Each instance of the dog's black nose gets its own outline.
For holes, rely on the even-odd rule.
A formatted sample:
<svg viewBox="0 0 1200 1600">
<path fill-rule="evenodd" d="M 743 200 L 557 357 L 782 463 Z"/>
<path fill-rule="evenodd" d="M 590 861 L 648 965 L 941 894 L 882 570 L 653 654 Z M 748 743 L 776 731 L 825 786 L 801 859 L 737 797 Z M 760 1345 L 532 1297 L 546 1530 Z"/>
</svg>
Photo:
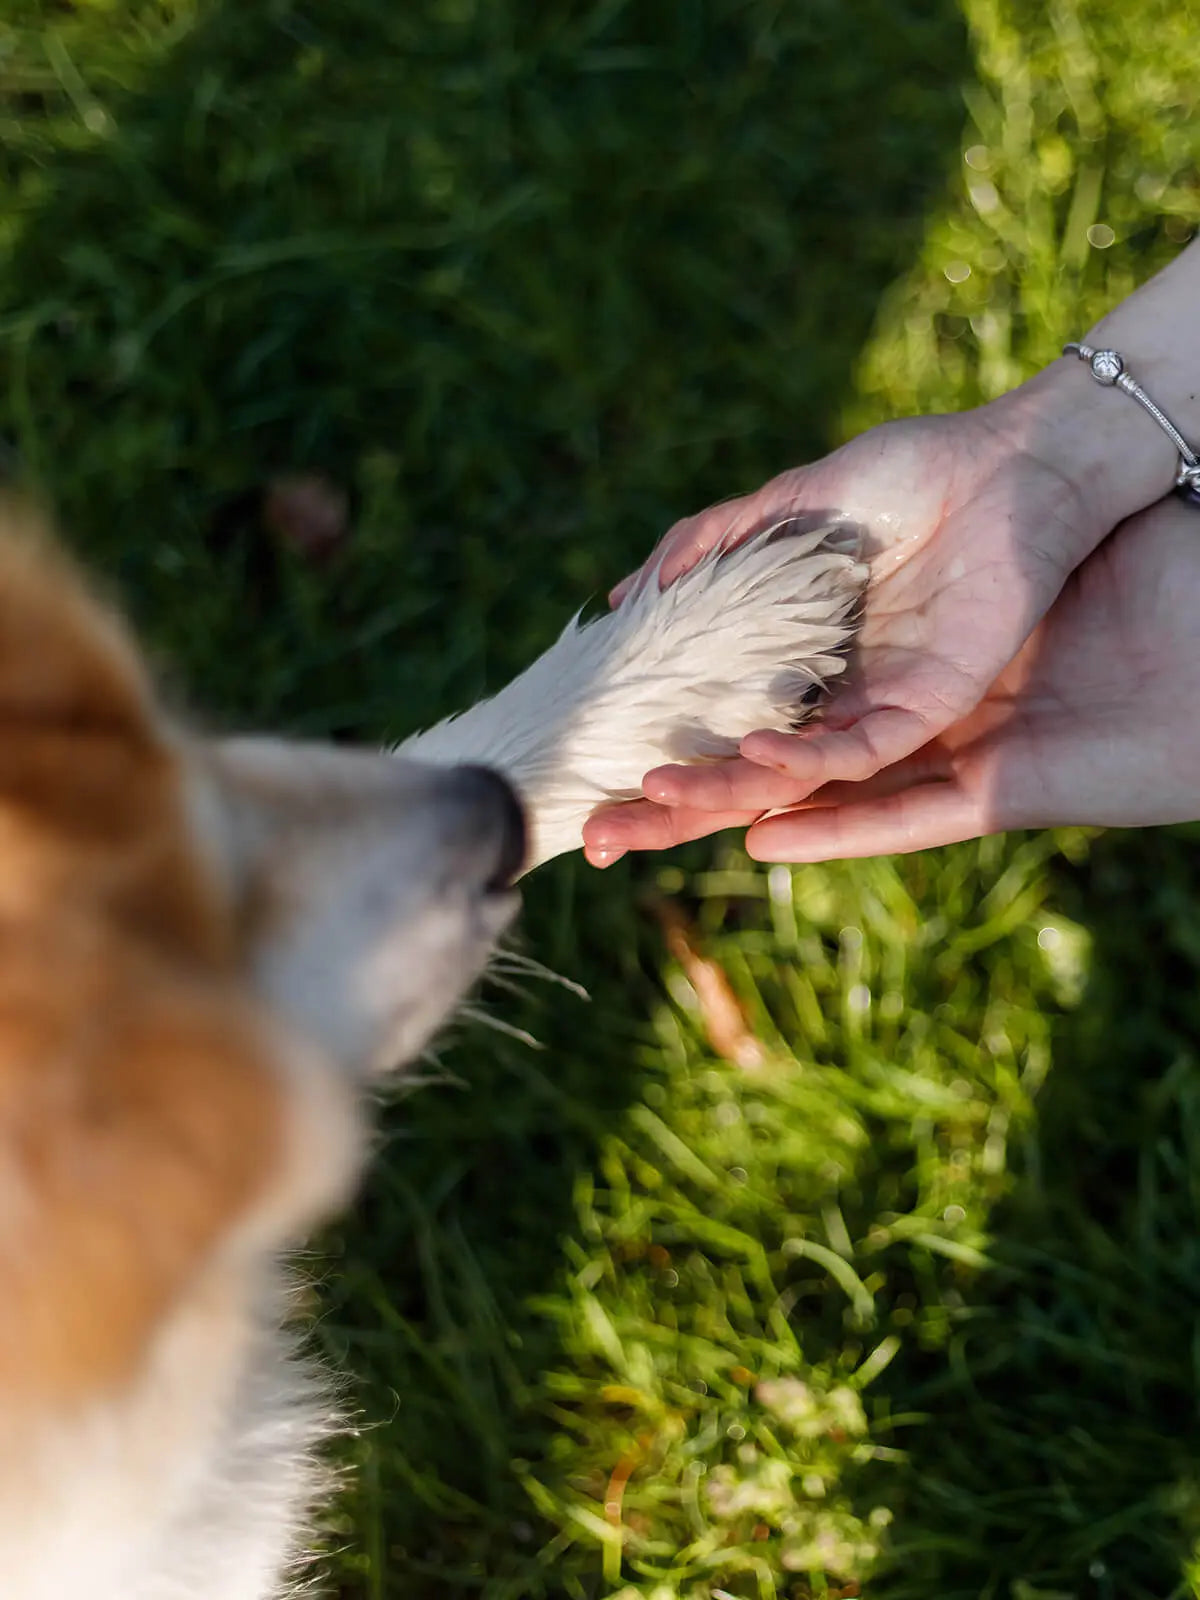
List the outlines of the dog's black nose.
<svg viewBox="0 0 1200 1600">
<path fill-rule="evenodd" d="M 483 765 L 464 765 L 455 768 L 450 775 L 450 787 L 454 802 L 468 812 L 471 829 L 480 836 L 494 836 L 497 841 L 495 863 L 485 885 L 487 892 L 498 893 L 510 889 L 525 864 L 528 843 L 524 811 L 516 793 L 508 781 L 498 772 Z"/>
</svg>

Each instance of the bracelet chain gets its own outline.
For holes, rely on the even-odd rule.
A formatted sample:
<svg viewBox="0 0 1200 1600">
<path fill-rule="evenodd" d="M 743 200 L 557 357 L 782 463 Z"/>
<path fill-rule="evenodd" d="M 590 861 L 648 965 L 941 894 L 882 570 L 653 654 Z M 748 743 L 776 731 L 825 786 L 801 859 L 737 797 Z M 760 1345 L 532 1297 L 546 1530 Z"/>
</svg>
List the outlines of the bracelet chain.
<svg viewBox="0 0 1200 1600">
<path fill-rule="evenodd" d="M 1098 350 L 1081 342 L 1073 341 L 1063 346 L 1063 355 L 1073 354 L 1088 364 L 1093 378 L 1103 386 L 1117 387 L 1136 401 L 1170 438 L 1180 458 L 1175 480 L 1175 491 L 1193 505 L 1200 506 L 1200 458 L 1165 412 L 1157 405 L 1126 369 L 1124 358 L 1116 351 L 1108 349 Z"/>
</svg>

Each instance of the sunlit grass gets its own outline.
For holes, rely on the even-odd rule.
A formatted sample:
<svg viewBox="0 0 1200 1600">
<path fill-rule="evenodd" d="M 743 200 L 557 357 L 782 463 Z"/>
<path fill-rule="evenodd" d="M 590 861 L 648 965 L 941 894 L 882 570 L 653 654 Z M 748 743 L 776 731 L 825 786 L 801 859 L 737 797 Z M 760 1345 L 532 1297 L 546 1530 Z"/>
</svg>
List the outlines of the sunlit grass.
<svg viewBox="0 0 1200 1600">
<path fill-rule="evenodd" d="M 344 0 L 338 5 L 9 1 L 0 20 L 0 431 L 6 465 L 57 501 L 81 545 L 117 581 L 171 667 L 221 717 L 382 740 L 445 712 L 529 658 L 585 597 L 617 577 L 675 515 L 745 486 L 882 416 L 967 405 L 1018 380 L 1175 249 L 1200 217 L 1200 17 L 1159 0 L 931 5 L 727 0 L 659 10 L 602 0 Z M 760 871 L 729 842 L 599 876 L 562 862 L 530 886 L 524 937 L 531 954 L 588 985 L 591 1001 L 533 979 L 490 1004 L 543 1047 L 471 1027 L 444 1051 L 444 1080 L 397 1103 L 365 1201 L 329 1240 L 317 1340 L 358 1376 L 364 1430 L 346 1446 L 358 1478 L 329 1520 L 330 1577 L 341 1600 L 421 1596 L 940 1600 L 1158 1600 L 1200 1593 L 1197 1377 L 1200 1289 L 1200 876 L 1192 834 L 1092 840 L 1076 833 L 963 847 L 906 861 Z M 260 513 L 263 482 L 294 469 L 317 470 L 350 491 L 354 534 L 317 566 L 272 539 Z M 721 1028 L 699 999 L 700 962 L 726 1010 Z"/>
</svg>

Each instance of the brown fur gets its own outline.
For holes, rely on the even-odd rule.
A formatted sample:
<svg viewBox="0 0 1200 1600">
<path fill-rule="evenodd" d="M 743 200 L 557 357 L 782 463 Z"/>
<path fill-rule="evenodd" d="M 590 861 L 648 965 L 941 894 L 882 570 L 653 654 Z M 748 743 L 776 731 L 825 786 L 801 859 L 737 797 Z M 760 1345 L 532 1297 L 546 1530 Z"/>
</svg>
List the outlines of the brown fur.
<svg viewBox="0 0 1200 1600">
<path fill-rule="evenodd" d="M 165 1311 L 279 1171 L 284 1140 L 282 1088 L 270 1044 L 229 974 L 238 939 L 236 917 L 210 864 L 198 860 L 187 811 L 182 769 L 134 648 L 117 620 L 89 594 L 69 563 L 27 526 L 0 544 L 0 1284 L 0 1409 L 16 1398 L 78 1400 L 129 1375 Z"/>
</svg>

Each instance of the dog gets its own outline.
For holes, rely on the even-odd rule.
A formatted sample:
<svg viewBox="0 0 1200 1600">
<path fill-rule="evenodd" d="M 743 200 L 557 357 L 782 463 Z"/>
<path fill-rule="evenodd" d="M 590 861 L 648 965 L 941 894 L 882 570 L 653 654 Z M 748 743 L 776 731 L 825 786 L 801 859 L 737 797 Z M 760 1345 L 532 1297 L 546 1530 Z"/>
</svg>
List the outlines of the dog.
<svg viewBox="0 0 1200 1600">
<path fill-rule="evenodd" d="M 864 572 L 835 529 L 771 529 L 661 590 L 652 570 L 614 614 L 568 628 L 540 660 L 498 696 L 384 754 L 258 737 L 206 739 L 166 713 L 129 630 L 42 528 L 10 507 L 0 530 L 0 1586 L 6 1600 L 275 1600 L 304 1569 L 312 1510 L 323 1492 L 320 1445 L 332 1424 L 321 1380 L 297 1354 L 288 1326 L 287 1252 L 352 1195 L 366 1160 L 368 1086 L 416 1057 L 479 975 L 517 909 L 520 874 L 579 843 L 583 821 L 599 801 L 637 795 L 643 771 L 660 761 L 722 756 L 751 728 L 793 726 L 819 687 L 841 670 Z"/>
</svg>

